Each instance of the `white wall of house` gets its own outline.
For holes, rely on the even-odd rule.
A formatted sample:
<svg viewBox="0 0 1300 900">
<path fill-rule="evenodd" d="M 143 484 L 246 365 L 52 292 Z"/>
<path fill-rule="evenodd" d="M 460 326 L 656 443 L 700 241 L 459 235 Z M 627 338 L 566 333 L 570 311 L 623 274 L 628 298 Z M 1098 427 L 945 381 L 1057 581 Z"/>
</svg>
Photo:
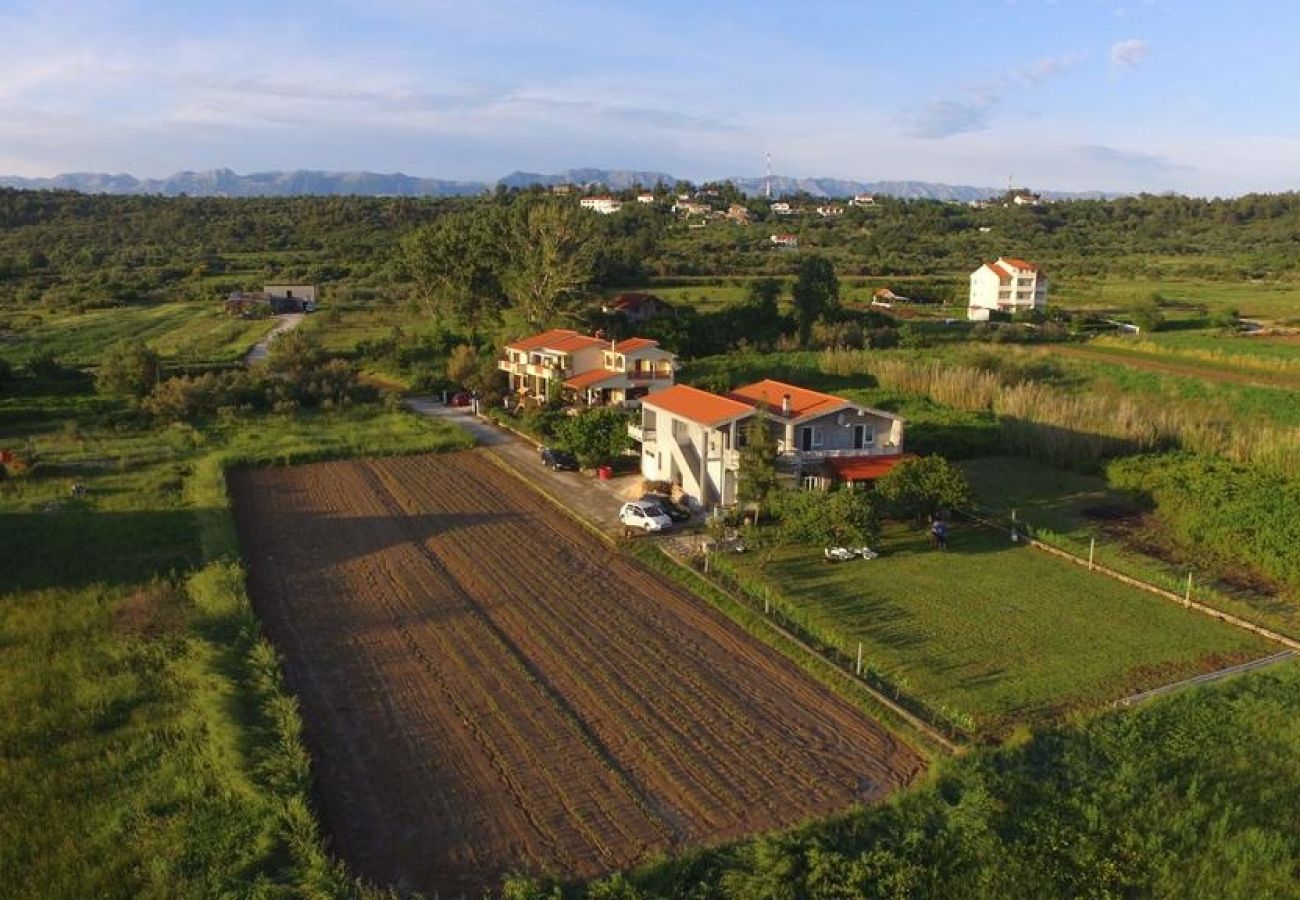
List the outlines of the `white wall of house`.
<svg viewBox="0 0 1300 900">
<path fill-rule="evenodd" d="M 1021 311 L 1047 308 L 1047 278 L 1036 270 L 1018 267 L 1000 258 L 996 264 L 1009 273 L 1009 279 L 1003 280 L 991 265 L 985 264 L 970 274 L 968 318 L 972 320 L 987 320 L 991 311 L 999 311 L 1013 314 Z"/>
<path fill-rule="evenodd" d="M 699 506 L 730 505 L 736 503 L 738 456 L 737 447 L 738 435 L 744 424 L 743 418 L 714 427 L 708 427 L 654 407 L 649 400 L 642 404 L 640 428 L 633 430 L 633 436 L 640 438 L 642 447 L 641 460 L 642 476 L 649 480 L 680 484 L 684 495 Z"/>
</svg>

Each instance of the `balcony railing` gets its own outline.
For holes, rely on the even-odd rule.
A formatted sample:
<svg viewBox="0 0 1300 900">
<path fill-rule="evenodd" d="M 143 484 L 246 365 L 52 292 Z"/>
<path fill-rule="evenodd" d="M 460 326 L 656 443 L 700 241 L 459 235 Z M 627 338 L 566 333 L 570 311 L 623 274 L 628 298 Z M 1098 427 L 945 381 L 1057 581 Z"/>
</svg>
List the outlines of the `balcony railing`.
<svg viewBox="0 0 1300 900">
<path fill-rule="evenodd" d="M 623 373 L 629 378 L 636 381 L 649 380 L 666 380 L 674 378 L 671 370 L 660 371 L 641 370 L 630 370 Z"/>
<path fill-rule="evenodd" d="M 651 443 L 655 441 L 657 436 L 656 428 L 643 428 L 640 424 L 634 423 L 628 423 L 628 434 L 632 439 L 642 443 Z"/>
<path fill-rule="evenodd" d="M 807 459 L 844 458 L 871 456 L 893 455 L 901 452 L 898 447 L 890 443 L 885 443 L 859 448 L 834 449 L 818 448 L 809 450 L 793 449 L 787 448 L 783 441 L 778 441 L 778 456 Z"/>
</svg>

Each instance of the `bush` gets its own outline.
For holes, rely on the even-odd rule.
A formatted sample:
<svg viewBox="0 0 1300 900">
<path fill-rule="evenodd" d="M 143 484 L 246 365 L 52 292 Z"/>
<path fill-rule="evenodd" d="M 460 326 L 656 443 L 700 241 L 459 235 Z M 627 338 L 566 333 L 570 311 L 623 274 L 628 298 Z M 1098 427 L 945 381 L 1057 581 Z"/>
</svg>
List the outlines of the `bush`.
<svg viewBox="0 0 1300 900">
<path fill-rule="evenodd" d="M 610 463 L 624 452 L 631 445 L 627 429 L 628 417 L 621 411 L 615 408 L 603 407 L 589 410 L 572 417 L 565 417 L 555 429 L 558 444 L 576 456 L 581 466 L 591 468 Z"/>
<path fill-rule="evenodd" d="M 110 349 L 103 358 L 96 374 L 96 389 L 101 394 L 122 399 L 139 400 L 151 392 L 161 379 L 162 368 L 159 355 L 138 339 L 118 344 Z"/>
<path fill-rule="evenodd" d="M 876 483 L 876 491 L 892 516 L 903 518 L 923 518 L 936 515 L 942 511 L 967 508 L 971 502 L 970 487 L 964 474 L 940 455 L 904 459 Z"/>
</svg>

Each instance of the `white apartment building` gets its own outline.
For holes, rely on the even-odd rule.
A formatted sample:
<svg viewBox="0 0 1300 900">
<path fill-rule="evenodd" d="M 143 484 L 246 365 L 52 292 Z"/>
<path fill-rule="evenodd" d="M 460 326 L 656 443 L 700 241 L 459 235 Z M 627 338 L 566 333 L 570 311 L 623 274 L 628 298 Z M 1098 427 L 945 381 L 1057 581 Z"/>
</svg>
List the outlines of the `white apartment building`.
<svg viewBox="0 0 1300 900">
<path fill-rule="evenodd" d="M 508 374 L 510 392 L 523 400 L 545 401 L 557 389 L 563 397 L 590 405 L 633 405 L 642 397 L 673 386 L 676 355 L 659 347 L 657 341 L 636 337 L 615 341 L 584 335 L 568 329 L 553 329 L 508 343 L 497 366 Z"/>
<path fill-rule="evenodd" d="M 621 208 L 621 202 L 617 199 L 608 195 L 582 197 L 579 204 L 584 208 L 602 214 L 610 214 L 618 212 Z"/>
<path fill-rule="evenodd" d="M 988 321 L 991 312 L 1013 313 L 1030 310 L 1046 310 L 1048 279 L 1035 265 L 1022 259 L 999 257 L 995 262 L 984 264 L 970 275 L 968 318 L 974 321 Z"/>
</svg>

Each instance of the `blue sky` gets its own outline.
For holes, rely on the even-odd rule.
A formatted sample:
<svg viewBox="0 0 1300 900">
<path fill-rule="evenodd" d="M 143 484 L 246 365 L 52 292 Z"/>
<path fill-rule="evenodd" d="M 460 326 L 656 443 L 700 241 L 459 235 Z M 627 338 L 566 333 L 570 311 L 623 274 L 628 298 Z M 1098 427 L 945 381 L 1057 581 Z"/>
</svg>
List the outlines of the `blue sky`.
<svg viewBox="0 0 1300 900">
<path fill-rule="evenodd" d="M 566 0 L 304 0 L 132 2 L 0 2 L 0 174 L 47 175 L 65 171 L 107 171 L 157 177 L 181 169 L 364 169 L 451 178 L 493 179 L 515 169 L 548 172 L 574 166 L 653 169 L 692 179 L 759 174 L 768 150 L 779 174 L 1000 185 L 1009 179 L 1038 188 L 1174 191 L 1212 195 L 1300 188 L 1300 2 L 1268 0 L 1247 4 L 1185 0 L 1018 0 L 1013 2 L 793 0 L 785 2 L 570 2 Z"/>
</svg>

